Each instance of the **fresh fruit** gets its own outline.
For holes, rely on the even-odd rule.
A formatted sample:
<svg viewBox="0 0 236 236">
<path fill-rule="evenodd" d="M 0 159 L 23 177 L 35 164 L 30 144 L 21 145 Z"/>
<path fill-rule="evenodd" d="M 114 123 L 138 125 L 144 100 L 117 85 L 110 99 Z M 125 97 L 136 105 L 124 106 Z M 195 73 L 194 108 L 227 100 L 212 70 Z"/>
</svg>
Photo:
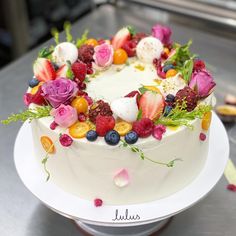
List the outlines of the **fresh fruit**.
<svg viewBox="0 0 236 236">
<path fill-rule="evenodd" d="M 165 65 L 163 68 L 163 71 L 166 73 L 168 70 L 176 68 L 171 64 L 167 64 L 169 65 Z"/>
<path fill-rule="evenodd" d="M 34 63 L 33 67 L 33 71 L 36 78 L 40 81 L 47 82 L 45 81 L 54 80 L 56 77 L 56 73 L 51 63 L 48 59 L 44 58 L 37 58 L 37 59 Z"/>
<path fill-rule="evenodd" d="M 80 60 L 85 63 L 87 63 L 85 64 L 89 63 L 93 61 L 94 48 L 93 46 L 84 44 L 84 45 L 81 46 L 78 50 L 78 56 L 79 60 Z"/>
<path fill-rule="evenodd" d="M 95 130 L 96 128 L 95 124 L 92 122 L 88 120 L 85 122 L 89 125 L 90 129 L 91 130 Z"/>
<path fill-rule="evenodd" d="M 201 141 L 205 141 L 206 139 L 206 135 L 204 133 L 200 133 L 199 138 Z"/>
<path fill-rule="evenodd" d="M 171 113 L 172 107 L 173 106 L 166 106 L 164 110 L 164 116 L 167 117 L 165 116 L 169 115 L 170 111 Z"/>
<path fill-rule="evenodd" d="M 33 96 L 34 95 L 36 94 L 43 83 L 44 82 L 40 82 L 39 84 L 38 82 L 38 85 L 33 87 L 30 92 Z"/>
<path fill-rule="evenodd" d="M 103 116 L 112 116 L 113 113 L 111 109 L 109 104 L 101 100 L 99 100 L 96 102 L 90 107 L 89 112 L 89 119 L 93 122 L 95 123 L 96 122 L 96 118 L 99 114 Z"/>
<path fill-rule="evenodd" d="M 169 48 L 165 47 L 163 51 L 164 51 L 164 53 L 168 55 L 170 52 Z"/>
<path fill-rule="evenodd" d="M 123 47 L 126 42 L 130 40 L 131 36 L 131 35 L 127 27 L 123 27 L 125 28 L 120 29 L 115 35 L 112 40 L 112 45 L 114 49 L 115 50 Z"/>
<path fill-rule="evenodd" d="M 202 119 L 202 129 L 206 131 L 209 129 L 211 122 L 212 116 L 212 112 L 210 111 L 206 113 L 205 113 Z"/>
<path fill-rule="evenodd" d="M 87 118 L 85 114 L 83 113 L 79 113 L 78 115 L 78 119 L 81 123 L 82 122 L 86 121 Z"/>
<path fill-rule="evenodd" d="M 134 57 L 136 54 L 136 49 L 137 43 L 133 40 L 132 40 L 125 42 L 126 43 L 122 46 L 122 50 L 123 48 L 126 52 L 129 58 L 130 57 Z"/>
<path fill-rule="evenodd" d="M 116 145 L 118 144 L 120 140 L 120 136 L 118 132 L 114 130 L 110 130 L 112 131 L 108 131 L 105 136 L 105 140 L 107 144 L 112 145 Z"/>
<path fill-rule="evenodd" d="M 94 130 L 89 130 L 86 135 L 87 140 L 90 141 L 95 141 L 97 139 L 98 135 L 96 131 Z"/>
<path fill-rule="evenodd" d="M 113 59 L 113 63 L 117 65 L 122 64 L 123 64 L 127 61 L 128 57 L 128 56 L 125 50 L 121 48 L 117 49 L 114 51 Z"/>
<path fill-rule="evenodd" d="M 132 42 L 133 40 L 137 45 L 139 41 L 144 38 L 148 36 L 147 34 L 142 32 L 140 32 L 136 33 L 132 38 Z"/>
<path fill-rule="evenodd" d="M 175 101 L 175 96 L 172 94 L 168 94 L 165 99 L 165 100 L 167 103 L 171 103 Z"/>
<path fill-rule="evenodd" d="M 39 80 L 35 79 L 37 78 L 31 78 L 33 79 L 29 80 L 28 84 L 30 88 L 31 87 L 32 88 L 38 85 L 39 84 Z"/>
<path fill-rule="evenodd" d="M 154 86 L 144 86 L 144 88 L 150 91 L 151 91 L 161 94 L 160 90 L 156 87 Z"/>
<path fill-rule="evenodd" d="M 96 39 L 92 38 L 89 39 L 87 39 L 85 43 L 85 44 L 90 45 L 94 47 L 100 44 L 98 42 Z"/>
<path fill-rule="evenodd" d="M 37 92 L 35 94 L 27 93 L 25 94 L 24 99 L 26 103 L 26 104 L 30 105 L 28 104 L 33 103 L 39 105 L 44 105 L 48 103 L 46 101 L 42 95 L 42 89 L 40 85 L 37 89 Z"/>
<path fill-rule="evenodd" d="M 55 147 L 51 139 L 47 136 L 42 136 L 40 139 L 40 141 L 42 145 L 42 146 L 47 153 L 51 154 L 55 152 Z"/>
<path fill-rule="evenodd" d="M 125 141 L 129 144 L 133 144 L 137 142 L 138 138 L 138 135 L 135 131 L 132 131 L 128 132 L 125 136 Z"/>
<path fill-rule="evenodd" d="M 169 69 L 166 73 L 166 78 L 174 77 L 178 72 L 174 69 Z"/>
<path fill-rule="evenodd" d="M 87 67 L 85 63 L 80 62 L 76 62 L 72 64 L 71 68 L 73 73 L 76 78 L 77 78 L 82 82 L 84 81 L 87 73 Z"/>
<path fill-rule="evenodd" d="M 142 117 L 144 118 L 148 118 L 152 120 L 159 118 L 163 111 L 164 107 L 164 99 L 162 95 L 162 94 L 152 91 L 146 91 L 141 97 L 139 101 L 139 109 L 142 110 Z"/>
<path fill-rule="evenodd" d="M 152 121 L 148 118 L 142 118 L 142 119 L 133 123 L 133 131 L 135 131 L 138 135 L 139 137 L 144 138 L 145 138 L 151 135 L 152 133 L 152 132 L 154 125 Z"/>
<path fill-rule="evenodd" d="M 99 136 L 105 136 L 106 133 L 114 128 L 115 124 L 115 120 L 113 116 L 106 116 L 98 115 L 96 119 L 96 131 Z"/>
<path fill-rule="evenodd" d="M 181 89 L 176 93 L 175 100 L 176 105 L 182 106 L 184 102 L 185 104 L 186 102 L 186 110 L 190 112 L 190 111 L 194 110 L 194 109 L 197 105 L 198 97 L 196 92 L 189 87 L 187 86 L 182 89 Z"/>
<path fill-rule="evenodd" d="M 125 135 L 131 130 L 132 130 L 132 125 L 130 123 L 123 121 L 119 121 L 117 122 L 116 123 L 114 129 L 115 130 L 119 133 L 120 136 L 124 136 Z"/>
<path fill-rule="evenodd" d="M 80 121 L 77 122 L 71 126 L 69 128 L 69 134 L 74 138 L 83 138 L 85 137 L 87 133 L 90 129 L 89 125 L 85 122 L 78 122 Z"/>
<path fill-rule="evenodd" d="M 71 106 L 74 107 L 76 109 L 78 114 L 81 113 L 86 113 L 88 109 L 88 103 L 86 99 L 82 97 L 77 97 L 72 101 Z"/>
<path fill-rule="evenodd" d="M 56 72 L 56 77 L 64 77 L 64 79 L 67 75 L 67 73 L 68 69 L 69 69 L 67 64 L 65 64 L 61 66 Z"/>
</svg>

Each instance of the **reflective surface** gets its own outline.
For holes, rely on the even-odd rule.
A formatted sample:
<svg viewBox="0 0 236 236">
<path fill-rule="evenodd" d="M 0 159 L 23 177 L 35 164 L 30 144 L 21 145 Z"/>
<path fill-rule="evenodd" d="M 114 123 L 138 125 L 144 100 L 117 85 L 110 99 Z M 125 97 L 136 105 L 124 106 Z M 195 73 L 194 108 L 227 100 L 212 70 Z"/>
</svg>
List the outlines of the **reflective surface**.
<svg viewBox="0 0 236 236">
<path fill-rule="evenodd" d="M 102 35 L 109 36 L 120 27 L 127 24 L 134 25 L 138 30 L 149 32 L 151 26 L 157 22 L 166 23 L 172 27 L 175 41 L 184 43 L 190 38 L 194 40 L 193 51 L 199 53 L 203 59 L 207 61 L 215 77 L 218 86 L 216 91 L 216 95 L 219 103 L 222 103 L 225 92 L 236 93 L 236 81 L 235 77 L 236 73 L 236 41 L 225 35 L 224 30 L 217 31 L 218 27 L 211 25 L 201 25 L 199 21 L 191 22 L 186 18 L 178 19 L 172 15 L 142 7 L 123 7 L 115 8 L 111 6 L 102 6 L 73 26 L 73 35 L 77 36 L 81 34 L 85 28 L 89 28 L 92 36 L 97 37 Z M 0 126 L 0 235 L 35 236 L 61 236 L 68 235 L 73 236 L 82 235 L 72 221 L 57 214 L 48 209 L 39 202 L 22 184 L 16 172 L 13 161 L 13 148 L 15 137 L 21 124 L 14 124 L 7 127 Z M 162 236 L 223 236 L 234 236 L 236 232 L 236 209 L 235 200 L 236 194 L 226 190 L 227 181 L 223 177 L 214 190 L 210 193 L 208 197 L 195 206 L 184 212 L 176 216 L 166 229 L 162 231 Z M 23 109 L 22 96 L 27 86 L 27 82 L 32 76 L 32 62 L 36 58 L 38 49 L 36 49 L 10 65 L 0 72 L 0 119 L 4 118 L 12 112 Z M 236 163 L 236 145 L 231 142 L 231 159 Z M 227 128 L 231 134 L 235 133 L 236 126 L 228 125 Z"/>
</svg>

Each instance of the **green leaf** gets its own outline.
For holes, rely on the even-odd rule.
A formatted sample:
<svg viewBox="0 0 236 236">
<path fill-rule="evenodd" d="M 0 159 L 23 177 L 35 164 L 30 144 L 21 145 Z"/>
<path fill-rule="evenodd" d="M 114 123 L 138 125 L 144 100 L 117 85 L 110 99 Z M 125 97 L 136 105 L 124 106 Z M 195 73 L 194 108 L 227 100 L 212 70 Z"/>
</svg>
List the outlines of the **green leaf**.
<svg viewBox="0 0 236 236">
<path fill-rule="evenodd" d="M 190 59 L 186 61 L 185 62 L 183 66 L 183 68 L 181 68 L 181 70 L 183 78 L 186 82 L 187 83 L 188 83 L 191 77 L 193 70 L 193 59 Z"/>
<path fill-rule="evenodd" d="M 10 115 L 6 120 L 1 120 L 1 123 L 7 125 L 13 122 L 21 121 L 24 122 L 27 120 L 32 121 L 33 119 L 37 119 L 50 116 L 51 106 L 39 106 L 33 109 L 30 108 L 23 111 L 19 113 Z"/>
<path fill-rule="evenodd" d="M 67 63 L 67 69 L 68 67 L 66 74 L 66 78 L 70 79 L 71 81 L 74 77 L 74 76 L 73 72 L 71 68 L 71 64 L 70 61 L 65 62 Z"/>
<path fill-rule="evenodd" d="M 72 42 L 73 41 L 73 37 L 71 33 L 71 23 L 68 21 L 67 20 L 64 24 L 64 29 L 66 34 L 66 38 L 67 42 Z"/>
<path fill-rule="evenodd" d="M 85 30 L 80 39 L 79 37 L 76 42 L 77 49 L 78 48 L 79 48 L 86 42 L 87 38 L 87 36 L 89 32 L 88 30 Z"/>
<path fill-rule="evenodd" d="M 140 108 L 137 115 L 137 120 L 143 119 L 142 118 L 142 109 Z"/>
<path fill-rule="evenodd" d="M 59 41 L 59 33 L 57 29 L 58 28 L 52 28 L 51 31 L 51 33 L 54 38 L 55 43 L 57 44 L 61 43 Z"/>
<path fill-rule="evenodd" d="M 130 34 L 132 35 L 130 36 L 134 36 L 136 33 L 136 31 L 134 27 L 132 26 L 127 26 L 127 30 L 128 29 Z"/>
<path fill-rule="evenodd" d="M 143 86 L 138 89 L 141 94 L 143 94 L 147 91 L 149 90 Z"/>
<path fill-rule="evenodd" d="M 41 49 L 38 54 L 38 57 L 43 58 L 50 58 L 50 57 L 54 50 L 49 49 L 46 47 L 45 47 Z"/>
</svg>

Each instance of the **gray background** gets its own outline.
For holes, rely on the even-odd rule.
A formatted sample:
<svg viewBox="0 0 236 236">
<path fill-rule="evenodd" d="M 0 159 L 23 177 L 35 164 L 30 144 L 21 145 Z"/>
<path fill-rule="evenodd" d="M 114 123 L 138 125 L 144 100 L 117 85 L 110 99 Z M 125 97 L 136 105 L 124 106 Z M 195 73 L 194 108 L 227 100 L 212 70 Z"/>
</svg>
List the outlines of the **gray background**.
<svg viewBox="0 0 236 236">
<path fill-rule="evenodd" d="M 173 30 L 173 40 L 184 44 L 189 38 L 193 39 L 193 43 L 192 50 L 200 54 L 203 59 L 206 60 L 214 75 L 217 85 L 216 95 L 218 99 L 218 104 L 222 103 L 224 94 L 228 92 L 236 94 L 236 41 L 220 28 L 210 24 L 206 24 L 197 20 L 190 20 L 186 18 L 180 18 L 170 14 L 137 6 L 127 6 L 115 8 L 111 5 L 102 6 L 80 20 L 74 25 L 72 31 L 74 36 L 80 36 L 86 27 L 90 30 L 90 37 L 110 36 L 118 29 L 122 26 L 129 24 L 134 26 L 141 31 L 149 32 L 152 25 L 158 22 L 167 23 Z M 0 236 L 14 235 L 21 236 L 43 236 L 48 235 L 52 236 L 77 235 L 82 235 L 71 220 L 65 218 L 55 213 L 48 209 L 25 188 L 17 175 L 14 165 L 13 158 L 13 147 L 16 135 L 21 125 L 19 123 L 8 126 L 4 126 L 0 125 Z M 160 235 L 191 236 L 231 236 L 236 235 L 236 193 L 231 192 L 226 190 L 227 182 L 223 176 L 220 181 L 212 192 L 203 200 L 195 206 L 177 215 L 164 231 Z M 28 80 L 32 77 L 32 64 L 37 55 L 38 48 L 26 55 L 0 71 L 0 119 L 6 118 L 10 113 L 18 111 L 23 108 L 22 96 L 26 89 Z M 236 146 L 231 142 L 230 158 L 236 161 Z M 227 130 L 236 133 L 236 127 L 232 125 L 227 125 Z"/>
</svg>

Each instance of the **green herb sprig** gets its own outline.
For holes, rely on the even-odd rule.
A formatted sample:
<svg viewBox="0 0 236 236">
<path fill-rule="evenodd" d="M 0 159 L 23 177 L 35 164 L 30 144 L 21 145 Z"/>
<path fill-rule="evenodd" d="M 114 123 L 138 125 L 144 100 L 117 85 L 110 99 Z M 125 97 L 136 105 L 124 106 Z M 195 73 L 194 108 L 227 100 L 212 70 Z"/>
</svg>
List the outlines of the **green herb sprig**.
<svg viewBox="0 0 236 236">
<path fill-rule="evenodd" d="M 34 108 L 35 109 L 30 108 L 23 111 L 19 113 L 10 115 L 6 120 L 1 120 L 1 123 L 5 125 L 7 125 L 13 122 L 15 122 L 19 121 L 24 122 L 27 120 L 31 121 L 30 122 L 34 119 L 37 119 L 45 117 L 50 116 L 51 106 L 41 106 Z"/>
<path fill-rule="evenodd" d="M 73 41 L 73 37 L 71 33 L 71 23 L 68 21 L 67 20 L 64 24 L 64 27 L 63 25 L 66 35 L 66 41 L 68 42 L 72 42 Z"/>
<path fill-rule="evenodd" d="M 42 58 L 46 58 L 50 59 L 51 57 L 52 52 L 53 54 L 54 49 L 45 47 L 44 47 L 39 51 L 38 56 L 38 57 Z"/>
<path fill-rule="evenodd" d="M 132 37 L 133 36 L 136 34 L 136 29 L 132 26 L 128 25 L 127 28 L 128 30 Z"/>
<path fill-rule="evenodd" d="M 163 114 L 156 122 L 155 120 L 155 124 L 161 124 L 167 126 L 182 126 L 182 125 L 186 126 L 190 128 L 193 128 L 193 126 L 189 123 L 193 120 L 197 118 L 201 119 L 205 113 L 210 111 L 212 110 L 212 106 L 208 105 L 199 105 L 192 111 L 188 112 L 186 109 L 186 104 L 184 103 L 181 105 L 176 105 L 176 107 L 171 110 L 171 112 L 165 117 Z"/>
<path fill-rule="evenodd" d="M 167 163 L 157 161 L 153 160 L 146 156 L 142 150 L 136 146 L 131 144 L 129 144 L 124 140 L 120 139 L 121 143 L 120 147 L 123 147 L 128 148 L 133 152 L 138 154 L 142 160 L 147 160 L 154 163 L 161 165 L 163 165 L 167 167 L 173 167 L 176 161 L 182 161 L 182 160 L 178 158 L 174 159 Z"/>
<path fill-rule="evenodd" d="M 87 38 L 89 31 L 87 30 L 85 30 L 80 39 L 79 37 L 76 41 L 76 45 L 78 49 L 79 48 L 85 43 L 88 38 Z"/>
<path fill-rule="evenodd" d="M 52 28 L 51 31 L 51 33 L 54 38 L 54 40 L 57 46 L 60 42 L 59 41 L 59 32 L 57 28 Z"/>
</svg>

